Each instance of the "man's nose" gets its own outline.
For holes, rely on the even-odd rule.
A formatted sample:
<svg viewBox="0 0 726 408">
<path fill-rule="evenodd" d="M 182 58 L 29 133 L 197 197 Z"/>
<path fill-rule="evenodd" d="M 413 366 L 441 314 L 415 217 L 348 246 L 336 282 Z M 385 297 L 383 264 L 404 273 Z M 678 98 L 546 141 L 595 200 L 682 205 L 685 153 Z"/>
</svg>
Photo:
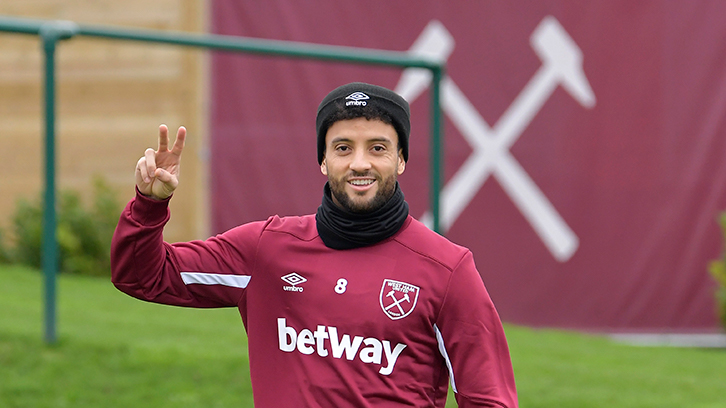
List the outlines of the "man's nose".
<svg viewBox="0 0 726 408">
<path fill-rule="evenodd" d="M 371 167 L 371 163 L 368 156 L 366 151 L 363 149 L 356 149 L 353 156 L 353 159 L 350 165 L 351 170 L 359 172 L 369 170 Z"/>
</svg>

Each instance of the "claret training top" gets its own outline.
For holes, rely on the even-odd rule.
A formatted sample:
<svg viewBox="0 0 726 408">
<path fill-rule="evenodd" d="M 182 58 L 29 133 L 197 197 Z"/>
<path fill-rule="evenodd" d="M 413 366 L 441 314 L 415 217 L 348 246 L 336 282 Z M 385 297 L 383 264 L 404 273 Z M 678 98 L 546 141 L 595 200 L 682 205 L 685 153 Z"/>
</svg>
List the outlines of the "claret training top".
<svg viewBox="0 0 726 408">
<path fill-rule="evenodd" d="M 191 307 L 238 307 L 249 338 L 250 369 L 255 408 L 317 407 L 444 407 L 449 382 L 453 388 L 459 407 L 517 407 L 517 401 L 513 372 L 505 336 L 498 316 L 473 261 L 472 252 L 447 240 L 409 216 L 400 231 L 389 239 L 367 247 L 339 251 L 326 247 L 318 235 L 314 215 L 278 218 L 242 225 L 205 241 L 170 244 L 163 241 L 162 230 L 169 218 L 168 201 L 155 201 L 138 194 L 124 209 L 114 237 L 111 251 L 113 282 L 119 290 L 145 301 Z"/>
</svg>

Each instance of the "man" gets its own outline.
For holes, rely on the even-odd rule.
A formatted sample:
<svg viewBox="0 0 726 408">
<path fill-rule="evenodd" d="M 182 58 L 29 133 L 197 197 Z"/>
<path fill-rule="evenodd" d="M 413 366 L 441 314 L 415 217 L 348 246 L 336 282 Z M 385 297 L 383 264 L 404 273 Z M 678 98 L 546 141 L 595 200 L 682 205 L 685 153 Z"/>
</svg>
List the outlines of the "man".
<svg viewBox="0 0 726 408">
<path fill-rule="evenodd" d="M 180 128 L 170 151 L 167 127 L 160 127 L 159 150 L 147 149 L 136 168 L 137 194 L 122 213 L 112 244 L 113 283 L 123 292 L 146 301 L 190 307 L 238 307 L 248 335 L 251 379 L 256 407 L 444 407 L 450 381 L 460 407 L 517 407 L 517 400 L 511 362 L 501 322 L 476 269 L 471 252 L 446 240 L 411 217 L 396 178 L 403 173 L 408 158 L 409 106 L 400 96 L 383 87 L 353 82 L 333 90 L 319 105 L 316 123 L 319 167 L 328 178 L 317 214 L 298 217 L 271 217 L 265 221 L 247 223 L 204 241 L 171 244 L 163 242 L 162 229 L 169 218 L 168 201 L 178 185 L 179 165 L 187 130 Z"/>
</svg>

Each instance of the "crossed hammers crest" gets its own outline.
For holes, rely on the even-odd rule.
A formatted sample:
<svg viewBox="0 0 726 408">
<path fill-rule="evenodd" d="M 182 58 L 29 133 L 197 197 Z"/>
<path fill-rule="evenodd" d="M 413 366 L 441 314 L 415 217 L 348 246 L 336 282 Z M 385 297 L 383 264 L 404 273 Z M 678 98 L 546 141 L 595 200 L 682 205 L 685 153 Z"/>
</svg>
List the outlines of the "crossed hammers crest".
<svg viewBox="0 0 726 408">
<path fill-rule="evenodd" d="M 443 188 L 441 192 L 441 227 L 444 232 L 449 229 L 472 200 L 489 176 L 493 175 L 542 240 L 556 260 L 566 262 L 577 251 L 579 239 L 511 153 L 509 149 L 527 127 L 557 87 L 562 86 L 578 103 L 587 108 L 592 108 L 597 101 L 582 68 L 583 53 L 554 17 L 548 16 L 539 24 L 530 37 L 531 46 L 542 61 L 542 65 L 494 126 L 490 127 L 450 77 L 444 78 L 441 85 L 443 111 L 451 120 L 472 148 L 473 152 Z M 426 27 L 410 49 L 410 54 L 438 60 L 447 60 L 454 47 L 454 38 L 439 21 L 431 21 Z M 402 96 L 411 103 L 431 84 L 431 73 L 425 69 L 409 68 L 404 71 L 395 89 Z M 431 227 L 431 215 L 428 211 L 421 220 Z"/>
</svg>

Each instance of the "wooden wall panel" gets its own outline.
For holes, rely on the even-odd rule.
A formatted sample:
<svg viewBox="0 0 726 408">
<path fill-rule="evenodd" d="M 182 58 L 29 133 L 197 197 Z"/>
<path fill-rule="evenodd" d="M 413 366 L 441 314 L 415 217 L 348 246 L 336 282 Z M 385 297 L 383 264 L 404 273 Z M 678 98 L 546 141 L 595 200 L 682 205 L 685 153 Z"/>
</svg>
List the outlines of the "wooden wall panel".
<svg viewBox="0 0 726 408">
<path fill-rule="evenodd" d="M 125 202 L 133 196 L 134 166 L 146 147 L 156 147 L 158 125 L 165 122 L 174 132 L 182 124 L 189 129 L 189 137 L 183 159 L 181 184 L 172 203 L 173 222 L 167 227 L 166 238 L 171 241 L 204 238 L 208 232 L 207 166 L 204 162 L 207 130 L 207 51 L 163 45 L 83 37 L 61 42 L 57 52 L 57 184 L 59 189 L 89 190 L 94 175 L 100 174 L 118 190 L 119 201 Z M 7 227 L 16 202 L 20 198 L 35 199 L 43 189 L 43 160 L 42 71 L 43 57 L 38 37 L 0 33 L 0 226 Z M 0 2 L 0 15 L 23 18 L 72 20 L 79 23 L 204 33 L 207 21 L 207 3 L 202 0 L 128 0 L 123 2 L 104 0 L 25 0 L 21 2 Z"/>
</svg>

